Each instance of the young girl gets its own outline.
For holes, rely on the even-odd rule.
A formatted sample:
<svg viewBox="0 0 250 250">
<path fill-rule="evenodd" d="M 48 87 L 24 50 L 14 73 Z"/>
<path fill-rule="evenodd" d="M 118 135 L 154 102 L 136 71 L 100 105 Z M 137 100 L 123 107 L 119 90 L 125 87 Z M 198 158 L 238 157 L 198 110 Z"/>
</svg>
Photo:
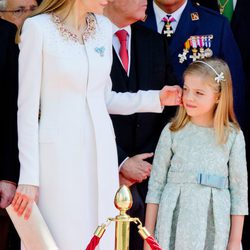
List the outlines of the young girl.
<svg viewBox="0 0 250 250">
<path fill-rule="evenodd" d="M 163 250 L 213 250 L 239 250 L 241 240 L 244 216 L 248 214 L 247 189 L 247 175 L 244 138 L 235 117 L 233 110 L 232 83 L 228 66 L 221 60 L 212 58 L 202 61 L 197 61 L 191 64 L 184 73 L 183 103 L 172 123 L 168 124 L 163 130 L 157 147 L 149 184 L 147 198 L 146 227 L 156 237 Z M 144 249 L 149 249 L 147 244 Z"/>
</svg>

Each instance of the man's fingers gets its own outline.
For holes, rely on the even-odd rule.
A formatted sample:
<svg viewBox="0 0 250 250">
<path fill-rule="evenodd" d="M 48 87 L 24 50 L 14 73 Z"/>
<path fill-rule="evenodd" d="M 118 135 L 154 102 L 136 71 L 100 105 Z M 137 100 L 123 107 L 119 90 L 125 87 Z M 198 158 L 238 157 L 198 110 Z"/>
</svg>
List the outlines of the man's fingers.
<svg viewBox="0 0 250 250">
<path fill-rule="evenodd" d="M 150 174 L 152 169 L 152 165 L 148 163 L 147 165 L 146 163 L 146 170 L 149 177 Z"/>
<path fill-rule="evenodd" d="M 149 175 L 146 174 L 142 175 L 140 179 L 137 181 L 140 183 L 148 178 L 148 176 Z"/>
<path fill-rule="evenodd" d="M 150 158 L 155 154 L 151 152 L 152 153 L 145 153 L 137 155 L 138 158 L 142 160 L 144 160 Z"/>
<path fill-rule="evenodd" d="M 145 175 L 146 173 L 148 176 L 151 171 L 152 165 L 149 163 L 145 161 L 142 161 L 140 164 L 142 168 L 142 171 Z"/>
</svg>

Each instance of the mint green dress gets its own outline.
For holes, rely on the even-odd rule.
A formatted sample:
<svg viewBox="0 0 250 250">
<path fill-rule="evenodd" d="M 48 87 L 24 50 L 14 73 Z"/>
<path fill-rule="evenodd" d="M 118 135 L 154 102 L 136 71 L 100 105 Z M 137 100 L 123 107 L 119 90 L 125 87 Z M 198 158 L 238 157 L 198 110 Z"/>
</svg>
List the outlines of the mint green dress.
<svg viewBox="0 0 250 250">
<path fill-rule="evenodd" d="M 216 144 L 214 128 L 201 127 L 189 122 L 184 128 L 176 132 L 171 132 L 168 124 L 163 130 L 157 146 L 151 174 L 150 178 L 146 203 L 152 203 L 159 204 L 159 208 L 155 234 L 156 238 L 163 250 L 226 250 L 229 236 L 230 226 L 230 215 L 248 215 L 247 187 L 247 172 L 245 154 L 245 144 L 242 131 L 239 131 L 232 127 L 227 142 L 223 145 Z"/>
</svg>

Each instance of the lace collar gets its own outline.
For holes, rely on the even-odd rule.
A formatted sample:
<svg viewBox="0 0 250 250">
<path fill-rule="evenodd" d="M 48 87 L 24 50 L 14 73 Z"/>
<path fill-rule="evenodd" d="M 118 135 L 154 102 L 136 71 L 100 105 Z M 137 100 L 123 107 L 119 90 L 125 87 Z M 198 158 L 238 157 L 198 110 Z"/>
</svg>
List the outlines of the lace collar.
<svg viewBox="0 0 250 250">
<path fill-rule="evenodd" d="M 53 12 L 51 13 L 53 22 L 56 24 L 58 30 L 63 37 L 67 40 L 72 40 L 72 41 L 81 43 L 81 42 L 85 43 L 90 37 L 94 37 L 94 36 L 96 32 L 96 19 L 94 15 L 95 14 L 89 13 L 86 17 L 86 26 L 83 27 L 81 31 L 81 35 L 80 36 L 76 34 L 67 27 L 62 19 L 57 15 Z"/>
</svg>

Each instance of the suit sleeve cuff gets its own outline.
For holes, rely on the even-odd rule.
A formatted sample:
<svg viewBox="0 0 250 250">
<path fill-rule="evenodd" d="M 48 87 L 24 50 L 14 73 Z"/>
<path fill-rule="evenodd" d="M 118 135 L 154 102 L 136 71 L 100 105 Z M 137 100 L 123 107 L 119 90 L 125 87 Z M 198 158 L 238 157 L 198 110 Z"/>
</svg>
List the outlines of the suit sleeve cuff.
<svg viewBox="0 0 250 250">
<path fill-rule="evenodd" d="M 122 167 L 125 162 L 125 160 L 126 162 L 128 158 L 129 160 L 129 157 L 126 157 L 119 166 L 119 173 Z"/>
</svg>

